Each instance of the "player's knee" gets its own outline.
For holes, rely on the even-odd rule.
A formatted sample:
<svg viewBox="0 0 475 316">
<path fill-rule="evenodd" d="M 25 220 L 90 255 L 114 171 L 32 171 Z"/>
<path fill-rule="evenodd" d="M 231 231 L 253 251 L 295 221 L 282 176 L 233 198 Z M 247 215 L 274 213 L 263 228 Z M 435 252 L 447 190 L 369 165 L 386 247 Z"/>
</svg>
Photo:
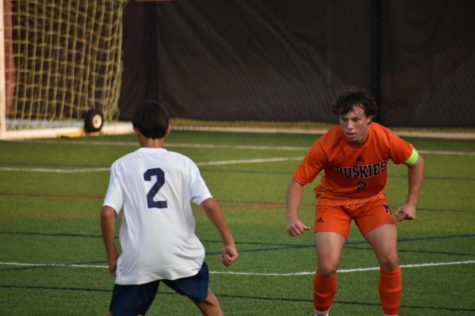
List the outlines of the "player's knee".
<svg viewBox="0 0 475 316">
<path fill-rule="evenodd" d="M 223 314 L 219 302 L 217 298 L 211 290 L 208 290 L 208 295 L 206 299 L 203 303 L 199 304 L 198 305 L 198 306 L 202 313 L 202 315 L 209 316 L 222 316 Z"/>
<path fill-rule="evenodd" d="M 381 268 L 386 271 L 392 271 L 398 268 L 399 266 L 398 258 L 397 253 L 389 253 L 382 256 L 379 259 L 379 263 Z"/>
<path fill-rule="evenodd" d="M 332 264 L 319 264 L 317 271 L 320 276 L 325 279 L 328 279 L 335 275 L 337 270 L 337 266 Z"/>
</svg>

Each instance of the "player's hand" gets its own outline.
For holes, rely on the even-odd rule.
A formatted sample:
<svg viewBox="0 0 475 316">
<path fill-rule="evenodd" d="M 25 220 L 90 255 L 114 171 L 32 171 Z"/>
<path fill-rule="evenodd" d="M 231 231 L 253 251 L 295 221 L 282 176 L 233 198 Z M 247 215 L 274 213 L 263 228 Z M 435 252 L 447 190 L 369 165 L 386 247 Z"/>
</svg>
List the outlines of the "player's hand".
<svg viewBox="0 0 475 316">
<path fill-rule="evenodd" d="M 411 220 L 415 220 L 416 218 L 416 210 L 415 206 L 405 204 L 399 207 L 398 207 L 395 213 L 395 217 L 399 220 L 397 221 Z"/>
<path fill-rule="evenodd" d="M 113 261 L 112 261 L 108 263 L 109 273 L 113 276 L 115 277 L 116 276 L 117 264 L 117 260 Z"/>
<path fill-rule="evenodd" d="M 116 277 L 117 263 L 119 255 L 116 248 L 114 246 L 113 250 L 108 259 L 108 265 L 109 273 L 114 277 Z"/>
<path fill-rule="evenodd" d="M 310 230 L 311 227 L 306 225 L 305 224 L 301 222 L 299 218 L 294 218 L 296 219 L 288 219 L 287 222 L 287 231 L 289 235 L 293 236 L 297 236 L 309 230 Z"/>
<path fill-rule="evenodd" d="M 222 261 L 225 266 L 229 266 L 233 264 L 239 257 L 237 250 L 234 244 L 232 245 L 227 245 L 223 246 L 222 253 Z"/>
</svg>

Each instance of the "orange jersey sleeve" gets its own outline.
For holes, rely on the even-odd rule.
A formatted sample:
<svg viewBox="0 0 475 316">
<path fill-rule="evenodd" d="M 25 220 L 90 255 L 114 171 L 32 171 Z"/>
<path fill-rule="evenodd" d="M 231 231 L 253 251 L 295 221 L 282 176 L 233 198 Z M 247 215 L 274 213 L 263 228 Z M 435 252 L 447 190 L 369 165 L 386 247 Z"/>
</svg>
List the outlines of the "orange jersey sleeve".
<svg viewBox="0 0 475 316">
<path fill-rule="evenodd" d="M 315 142 L 297 168 L 292 176 L 301 186 L 312 182 L 322 169 L 324 173 L 320 182 L 314 189 L 318 198 L 341 199 L 364 199 L 383 194 L 387 178 L 387 166 L 389 159 L 397 164 L 405 162 L 412 153 L 413 146 L 388 129 L 374 122 L 369 125 L 369 133 L 367 141 L 361 146 L 355 147 L 348 144 L 344 137 L 342 129 L 339 125 L 332 128 Z"/>
</svg>

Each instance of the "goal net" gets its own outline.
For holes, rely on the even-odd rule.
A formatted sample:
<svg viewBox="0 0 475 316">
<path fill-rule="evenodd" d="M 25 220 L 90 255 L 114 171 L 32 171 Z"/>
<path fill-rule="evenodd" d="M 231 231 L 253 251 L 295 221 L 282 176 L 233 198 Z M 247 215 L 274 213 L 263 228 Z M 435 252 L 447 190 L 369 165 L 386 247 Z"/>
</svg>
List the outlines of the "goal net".
<svg viewBox="0 0 475 316">
<path fill-rule="evenodd" d="M 0 139 L 39 137 L 47 137 L 58 134 L 81 130 L 87 113 L 96 110 L 101 112 L 105 121 L 113 121 L 118 119 L 118 105 L 122 68 L 121 59 L 122 45 L 122 16 L 126 0 L 87 0 L 83 1 L 61 0 L 2 0 L 3 10 L 0 19 L 3 18 L 0 51 Z"/>
</svg>

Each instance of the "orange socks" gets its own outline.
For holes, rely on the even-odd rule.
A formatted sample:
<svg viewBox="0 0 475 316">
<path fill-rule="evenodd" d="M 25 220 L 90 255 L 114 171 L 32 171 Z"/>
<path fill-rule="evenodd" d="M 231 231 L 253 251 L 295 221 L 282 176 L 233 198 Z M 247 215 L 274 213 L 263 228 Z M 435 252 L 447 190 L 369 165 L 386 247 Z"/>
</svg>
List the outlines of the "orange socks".
<svg viewBox="0 0 475 316">
<path fill-rule="evenodd" d="M 379 292 L 382 308 L 385 315 L 397 315 L 400 307 L 402 283 L 402 277 L 400 268 L 395 269 L 397 270 L 389 271 L 380 270 L 379 288 Z M 317 273 L 315 273 L 313 282 L 314 290 L 314 306 L 317 311 L 328 311 L 332 305 L 333 299 L 336 293 L 336 276 L 334 275 L 328 279 L 324 279 Z"/>
<path fill-rule="evenodd" d="M 325 311 L 329 310 L 333 300 L 333 298 L 336 292 L 336 276 L 334 275 L 328 279 L 322 278 L 317 271 L 314 275 L 314 281 L 313 285 L 314 291 L 314 306 L 317 311 Z"/>
<path fill-rule="evenodd" d="M 402 280 L 401 272 L 400 268 L 396 268 L 398 269 L 392 271 L 388 271 L 380 270 L 379 289 L 379 293 L 381 301 L 383 311 L 385 315 L 397 315 L 399 311 L 401 298 Z"/>
</svg>

